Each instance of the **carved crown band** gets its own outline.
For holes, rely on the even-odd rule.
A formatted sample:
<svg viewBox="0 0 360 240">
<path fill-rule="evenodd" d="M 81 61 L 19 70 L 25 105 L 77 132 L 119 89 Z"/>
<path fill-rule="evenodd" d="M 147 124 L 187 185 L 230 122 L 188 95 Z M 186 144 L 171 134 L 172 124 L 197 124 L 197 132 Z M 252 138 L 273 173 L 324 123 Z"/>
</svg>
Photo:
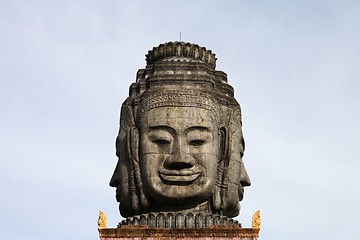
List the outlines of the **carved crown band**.
<svg viewBox="0 0 360 240">
<path fill-rule="evenodd" d="M 146 112 L 152 109 L 162 107 L 193 107 L 202 108 L 208 110 L 212 112 L 216 121 L 220 126 L 221 113 L 219 105 L 217 101 L 209 94 L 203 92 L 197 91 L 173 90 L 169 90 L 165 92 L 154 92 L 146 94 L 141 100 L 137 113 L 140 122 Z"/>
</svg>

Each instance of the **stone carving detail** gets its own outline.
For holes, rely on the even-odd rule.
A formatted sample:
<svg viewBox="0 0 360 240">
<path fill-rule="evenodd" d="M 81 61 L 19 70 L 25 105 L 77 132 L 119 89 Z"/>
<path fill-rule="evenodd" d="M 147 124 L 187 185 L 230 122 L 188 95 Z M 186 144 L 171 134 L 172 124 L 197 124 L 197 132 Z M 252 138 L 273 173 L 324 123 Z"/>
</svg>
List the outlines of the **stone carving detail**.
<svg viewBox="0 0 360 240">
<path fill-rule="evenodd" d="M 214 114 L 216 122 L 221 119 L 221 112 L 218 106 L 213 98 L 209 94 L 192 91 L 186 90 L 188 91 L 169 90 L 165 93 L 153 93 L 145 98 L 144 99 L 141 104 L 138 111 L 138 120 L 141 122 L 143 115 L 149 110 L 154 108 L 174 106 L 175 107 L 186 107 L 201 108 L 206 109 L 210 111 Z"/>
<path fill-rule="evenodd" d="M 109 185 L 116 188 L 116 197 L 120 205 L 120 214 L 128 218 L 121 224 L 146 225 L 160 227 L 181 227 L 185 226 L 206 227 L 211 223 L 217 225 L 233 223 L 230 218 L 238 215 L 240 208 L 239 202 L 243 197 L 244 187 L 249 186 L 250 181 L 242 160 L 244 149 L 240 106 L 234 97 L 233 89 L 227 82 L 226 73 L 215 70 L 216 61 L 215 54 L 195 44 L 180 42 L 168 42 L 152 49 L 146 56 L 147 65 L 145 69 L 138 70 L 136 82 L 130 86 L 129 95 L 121 107 L 120 128 L 116 141 L 116 154 L 119 159 Z"/>
<path fill-rule="evenodd" d="M 157 47 L 155 47 L 151 50 L 150 50 L 146 56 L 147 64 L 152 64 L 159 60 L 164 59 L 165 61 L 174 59 L 174 57 L 178 57 L 175 59 L 186 61 L 192 60 L 192 61 L 196 60 L 207 63 L 210 67 L 215 69 L 216 60 L 215 56 L 210 49 L 209 51 L 204 47 L 200 47 L 199 45 L 195 44 L 179 42 L 170 42 L 163 44 L 161 44 Z"/>
<path fill-rule="evenodd" d="M 129 225 L 135 225 L 139 226 L 143 225 L 147 226 L 151 228 L 207 228 L 211 227 L 215 225 L 230 225 L 242 227 L 240 226 L 242 225 L 235 220 L 222 215 L 217 214 L 195 213 L 166 213 L 160 212 L 158 213 L 154 213 L 138 215 L 124 219 L 123 221 L 119 223 L 118 227 Z"/>
</svg>

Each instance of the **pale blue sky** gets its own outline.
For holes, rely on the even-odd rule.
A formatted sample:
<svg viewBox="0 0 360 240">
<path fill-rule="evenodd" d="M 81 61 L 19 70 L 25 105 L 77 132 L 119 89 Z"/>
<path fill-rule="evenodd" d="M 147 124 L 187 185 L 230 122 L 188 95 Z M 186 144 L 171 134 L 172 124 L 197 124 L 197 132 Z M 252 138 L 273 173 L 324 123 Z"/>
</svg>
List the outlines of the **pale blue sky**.
<svg viewBox="0 0 360 240">
<path fill-rule="evenodd" d="M 360 181 L 360 126 L 360 2 L 347 0 L 337 1 L 304 0 L 300 1 L 231 0 L 215 1 L 94 1 L 0 0 L 0 177 L 1 187 L 0 210 L 0 234 L 2 239 L 21 240 L 49 240 L 98 239 L 97 226 L 98 209 L 107 213 L 109 227 L 115 227 L 120 219 L 113 189 L 107 186 L 116 162 L 114 143 L 118 128 L 120 106 L 127 96 L 129 86 L 135 79 L 136 70 L 145 67 L 145 54 L 153 47 L 165 42 L 178 40 L 182 31 L 182 40 L 198 44 L 212 50 L 218 58 L 217 69 L 225 71 L 242 107 L 246 148 L 244 160 L 253 185 L 246 189 L 239 221 L 246 227 L 250 227 L 252 214 L 259 208 L 262 214 L 262 226 L 259 239 L 293 240 L 316 239 L 354 239 L 359 235 L 358 224 L 360 193 L 358 185 Z"/>
</svg>

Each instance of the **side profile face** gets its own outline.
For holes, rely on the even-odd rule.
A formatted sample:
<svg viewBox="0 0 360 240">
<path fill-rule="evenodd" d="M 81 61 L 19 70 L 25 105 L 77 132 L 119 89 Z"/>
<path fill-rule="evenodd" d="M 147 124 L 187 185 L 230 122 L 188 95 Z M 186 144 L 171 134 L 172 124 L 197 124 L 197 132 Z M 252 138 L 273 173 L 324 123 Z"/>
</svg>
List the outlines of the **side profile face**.
<svg viewBox="0 0 360 240">
<path fill-rule="evenodd" d="M 144 116 L 141 123 L 140 132 L 139 161 L 142 181 L 145 189 L 146 195 L 156 203 L 168 206 L 175 206 L 196 205 L 204 202 L 209 199 L 212 194 L 215 184 L 220 147 L 218 125 L 214 118 L 213 114 L 208 110 L 200 108 L 188 107 L 161 107 L 149 110 Z"/>
</svg>

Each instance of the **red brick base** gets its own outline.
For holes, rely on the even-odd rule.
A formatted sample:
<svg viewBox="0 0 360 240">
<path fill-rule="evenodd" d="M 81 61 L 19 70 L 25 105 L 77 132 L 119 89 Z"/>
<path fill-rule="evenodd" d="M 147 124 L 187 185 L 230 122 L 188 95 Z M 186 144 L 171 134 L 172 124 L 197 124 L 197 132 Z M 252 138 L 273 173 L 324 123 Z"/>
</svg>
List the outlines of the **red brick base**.
<svg viewBox="0 0 360 240">
<path fill-rule="evenodd" d="M 258 240 L 259 229 L 249 228 L 243 228 L 235 226 L 214 226 L 210 228 L 149 228 L 146 226 L 123 226 L 119 228 L 111 228 L 99 229 L 100 240 L 160 240 L 171 239 L 186 240 L 197 239 L 216 240 L 214 239 L 223 240 Z"/>
</svg>

